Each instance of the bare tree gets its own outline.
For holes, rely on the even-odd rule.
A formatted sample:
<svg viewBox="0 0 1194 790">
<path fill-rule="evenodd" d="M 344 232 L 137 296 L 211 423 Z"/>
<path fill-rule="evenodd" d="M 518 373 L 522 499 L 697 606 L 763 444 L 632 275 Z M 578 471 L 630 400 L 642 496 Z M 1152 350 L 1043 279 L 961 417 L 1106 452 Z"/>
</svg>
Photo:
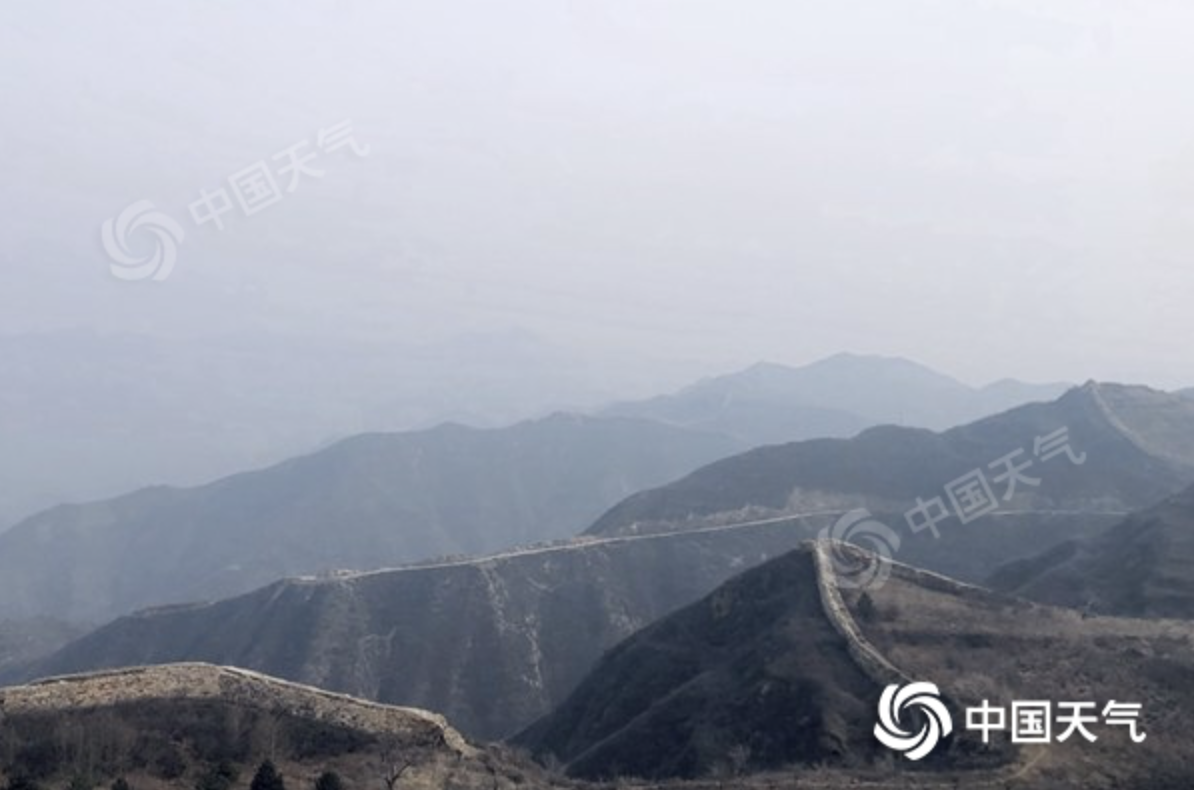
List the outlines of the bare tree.
<svg viewBox="0 0 1194 790">
<path fill-rule="evenodd" d="M 381 754 L 382 766 L 382 778 L 387 790 L 395 790 L 396 785 L 401 779 L 416 763 L 416 756 L 413 750 L 403 749 L 396 739 L 387 736 L 384 743 Z"/>
<path fill-rule="evenodd" d="M 393 734 L 384 736 L 380 745 L 381 777 L 387 790 L 395 790 L 402 778 L 413 768 L 432 759 L 436 749 L 445 745 L 443 732 L 436 731 L 409 738 L 404 740 Z"/>
</svg>

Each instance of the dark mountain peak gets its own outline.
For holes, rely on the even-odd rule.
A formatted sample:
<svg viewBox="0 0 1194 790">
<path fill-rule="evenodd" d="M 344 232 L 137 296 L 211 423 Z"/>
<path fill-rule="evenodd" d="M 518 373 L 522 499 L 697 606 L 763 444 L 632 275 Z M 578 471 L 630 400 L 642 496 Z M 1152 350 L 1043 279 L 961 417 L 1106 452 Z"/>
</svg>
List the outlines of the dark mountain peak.
<svg viewBox="0 0 1194 790">
<path fill-rule="evenodd" d="M 772 769 L 798 762 L 811 763 L 851 753 L 858 757 L 876 751 L 867 724 L 878 688 L 854 656 L 823 598 L 817 553 L 810 542 L 731 580 L 700 601 L 644 629 L 608 652 L 589 676 L 557 710 L 515 739 L 540 756 L 555 756 L 574 776 L 597 779 L 632 776 L 651 778 L 696 778 L 713 772 L 738 745 L 746 752 L 750 770 Z"/>
<path fill-rule="evenodd" d="M 1108 699 L 1194 699 L 1186 641 L 1194 636 L 1192 625 L 1109 619 L 1087 620 L 1075 612 L 1035 605 L 897 563 L 887 565 L 888 576 L 864 590 L 837 585 L 835 553 L 841 552 L 849 562 L 879 562 L 875 555 L 852 546 L 819 542 L 812 549 L 807 545 L 737 576 L 701 600 L 648 627 L 611 649 L 564 703 L 515 739 L 538 756 L 557 759 L 571 775 L 592 780 L 632 775 L 659 780 L 788 768 L 787 784 L 803 786 L 799 765 L 817 765 L 816 786 L 921 786 L 928 771 L 945 770 L 975 786 L 1020 786 L 1016 777 L 1030 769 L 1033 752 L 999 737 L 984 747 L 960 726 L 963 710 L 984 700 L 1049 699 L 1061 688 L 1095 688 Z M 891 758 L 875 741 L 876 702 L 887 684 L 932 679 L 958 731 L 920 765 Z M 1141 747 L 1099 732 L 1101 751 L 1050 763 L 1050 777 L 1058 787 L 1089 786 L 1089 776 L 1188 776 L 1184 728 L 1155 727 Z M 1194 721 L 1187 703 L 1168 708 Z M 1039 786 L 1035 774 L 1023 786 Z"/>
</svg>

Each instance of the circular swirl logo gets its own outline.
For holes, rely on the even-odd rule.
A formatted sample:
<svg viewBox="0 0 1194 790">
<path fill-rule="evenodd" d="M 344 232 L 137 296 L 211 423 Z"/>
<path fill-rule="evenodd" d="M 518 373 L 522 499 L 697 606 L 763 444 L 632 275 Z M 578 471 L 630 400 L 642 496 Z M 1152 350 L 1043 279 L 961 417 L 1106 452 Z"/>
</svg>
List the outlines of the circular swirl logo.
<svg viewBox="0 0 1194 790">
<path fill-rule="evenodd" d="M 882 694 L 878 709 L 879 720 L 874 727 L 875 737 L 886 746 L 902 753 L 910 760 L 917 761 L 928 755 L 941 739 L 949 735 L 953 728 L 952 718 L 942 701 L 937 685 L 927 682 L 913 682 L 904 686 L 888 685 Z M 901 716 L 906 708 L 917 710 L 925 721 L 917 733 L 905 731 L 901 725 Z"/>
<path fill-rule="evenodd" d="M 104 222 L 101 230 L 102 246 L 112 262 L 110 269 L 113 275 L 119 279 L 127 281 L 153 280 L 162 281 L 169 277 L 177 259 L 178 246 L 185 236 L 182 226 L 170 216 L 156 209 L 150 201 L 144 200 L 129 205 L 119 215 Z M 145 255 L 134 254 L 130 248 L 130 242 L 135 235 L 144 232 L 153 238 L 154 248 Z"/>
<path fill-rule="evenodd" d="M 833 525 L 823 528 L 819 534 L 819 539 L 829 542 L 831 559 L 838 586 L 845 588 L 863 589 L 882 586 L 890 574 L 891 567 L 889 562 L 900 547 L 901 538 L 893 529 L 873 518 L 867 509 L 858 509 L 842 515 Z M 870 550 L 870 554 L 853 550 L 847 544 L 857 544 Z"/>
</svg>

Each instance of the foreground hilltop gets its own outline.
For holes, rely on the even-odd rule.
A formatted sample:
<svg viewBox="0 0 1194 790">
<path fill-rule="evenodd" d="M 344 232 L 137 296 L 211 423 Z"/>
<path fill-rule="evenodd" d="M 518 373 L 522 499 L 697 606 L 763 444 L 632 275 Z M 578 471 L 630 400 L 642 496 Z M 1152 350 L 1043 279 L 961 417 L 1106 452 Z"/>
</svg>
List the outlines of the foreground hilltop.
<svg viewBox="0 0 1194 790">
<path fill-rule="evenodd" d="M 0 767 L 9 779 L 55 786 L 82 777 L 93 783 L 124 777 L 133 784 L 177 783 L 198 784 L 217 773 L 230 780 L 268 758 L 277 763 L 286 777 L 306 786 L 323 771 L 335 771 L 349 787 L 375 787 L 401 771 L 403 787 L 544 787 L 536 769 L 506 755 L 471 745 L 440 716 L 416 709 L 385 706 L 290 683 L 240 669 L 202 664 L 179 664 L 49 679 L 34 684 L 0 689 Z"/>
</svg>

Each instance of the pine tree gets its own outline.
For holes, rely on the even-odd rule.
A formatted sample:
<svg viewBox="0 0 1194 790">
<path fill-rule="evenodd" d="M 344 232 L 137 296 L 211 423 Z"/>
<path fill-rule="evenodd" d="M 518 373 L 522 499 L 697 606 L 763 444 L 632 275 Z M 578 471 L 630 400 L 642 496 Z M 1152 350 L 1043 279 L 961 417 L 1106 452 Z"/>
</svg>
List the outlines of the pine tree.
<svg viewBox="0 0 1194 790">
<path fill-rule="evenodd" d="M 285 790 L 285 785 L 282 777 L 278 772 L 272 761 L 266 760 L 261 765 L 257 771 L 250 785 L 250 790 Z"/>
<path fill-rule="evenodd" d="M 343 790 L 343 783 L 341 777 L 334 771 L 329 770 L 321 774 L 318 778 L 315 784 L 315 790 Z"/>
</svg>

